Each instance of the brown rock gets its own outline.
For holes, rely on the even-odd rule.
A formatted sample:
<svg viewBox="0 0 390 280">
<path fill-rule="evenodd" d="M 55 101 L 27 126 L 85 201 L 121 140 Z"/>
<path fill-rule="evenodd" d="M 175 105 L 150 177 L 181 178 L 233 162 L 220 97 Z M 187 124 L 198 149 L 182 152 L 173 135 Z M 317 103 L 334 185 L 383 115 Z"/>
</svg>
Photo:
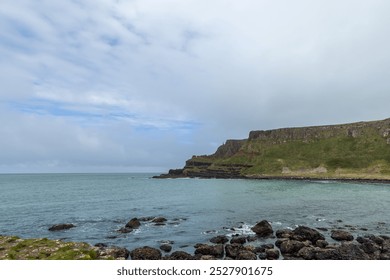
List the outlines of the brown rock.
<svg viewBox="0 0 390 280">
<path fill-rule="evenodd" d="M 160 260 L 162 256 L 161 252 L 157 249 L 146 246 L 144 247 L 135 249 L 130 252 L 131 259 L 136 260 Z"/>
<path fill-rule="evenodd" d="M 299 250 L 305 246 L 303 242 L 295 240 L 288 240 L 281 243 L 280 248 L 281 253 L 283 254 L 296 255 Z"/>
<path fill-rule="evenodd" d="M 354 238 L 352 234 L 346 231 L 340 230 L 333 230 L 331 236 L 331 238 L 337 241 L 352 241 Z"/>
<path fill-rule="evenodd" d="M 228 238 L 226 236 L 222 235 L 218 236 L 217 236 L 210 239 L 211 244 L 212 243 L 219 244 L 224 244 L 228 242 Z"/>
<path fill-rule="evenodd" d="M 139 227 L 140 225 L 140 221 L 136 218 L 134 218 L 130 220 L 125 226 L 127 228 L 135 229 Z"/>
<path fill-rule="evenodd" d="M 256 254 L 250 251 L 246 250 L 242 250 L 238 252 L 236 259 L 239 260 L 257 260 L 257 258 Z"/>
<path fill-rule="evenodd" d="M 275 260 L 279 259 L 280 255 L 279 250 L 275 249 L 267 249 L 265 250 L 266 258 L 266 259 L 271 260 Z"/>
<path fill-rule="evenodd" d="M 177 252 L 173 252 L 168 258 L 168 259 L 173 260 L 193 260 L 194 258 L 193 256 L 183 251 L 175 251 Z"/>
<path fill-rule="evenodd" d="M 271 225 L 268 221 L 264 220 L 258 223 L 253 227 L 250 229 L 254 232 L 260 237 L 268 237 L 272 235 L 273 234 L 273 230 Z"/>
<path fill-rule="evenodd" d="M 209 255 L 214 256 L 219 258 L 223 257 L 224 252 L 224 248 L 222 244 L 216 245 L 199 244 L 197 245 L 196 246 L 195 255 L 199 254 L 202 255 Z"/>
<path fill-rule="evenodd" d="M 289 238 L 300 241 L 304 241 L 308 240 L 312 242 L 312 244 L 315 244 L 317 240 L 325 240 L 325 238 L 321 233 L 314 229 L 304 226 L 300 226 L 298 227 L 292 231 L 292 236 Z"/>
</svg>

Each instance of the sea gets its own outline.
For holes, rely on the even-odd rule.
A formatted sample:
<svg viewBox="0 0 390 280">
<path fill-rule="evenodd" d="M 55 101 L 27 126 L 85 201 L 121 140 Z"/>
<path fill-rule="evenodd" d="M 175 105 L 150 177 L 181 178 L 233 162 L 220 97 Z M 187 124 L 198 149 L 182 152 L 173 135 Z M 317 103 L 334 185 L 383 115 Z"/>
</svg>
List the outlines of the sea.
<svg viewBox="0 0 390 280">
<path fill-rule="evenodd" d="M 195 243 L 206 243 L 211 238 L 218 235 L 234 236 L 255 234 L 249 229 L 263 219 L 271 223 L 274 230 L 289 228 L 293 229 L 300 225 L 321 229 L 325 235 L 329 237 L 331 229 L 344 229 L 352 232 L 355 236 L 371 234 L 380 235 L 390 235 L 390 184 L 325 181 L 257 180 L 224 179 L 152 179 L 153 174 L 116 174 L 0 174 L 0 235 L 16 235 L 22 238 L 44 238 L 86 242 L 91 244 L 104 243 L 109 246 L 125 247 L 130 250 L 144 246 L 158 247 L 165 243 L 172 244 L 174 250 L 180 250 L 193 253 Z M 142 219 L 140 227 L 128 233 L 117 232 L 132 218 Z M 53 224 L 72 223 L 76 227 L 66 230 L 53 232 L 48 230 Z M 166 221 L 159 224 L 151 222 L 151 217 L 164 217 Z M 266 243 L 271 240 L 261 240 Z"/>
</svg>

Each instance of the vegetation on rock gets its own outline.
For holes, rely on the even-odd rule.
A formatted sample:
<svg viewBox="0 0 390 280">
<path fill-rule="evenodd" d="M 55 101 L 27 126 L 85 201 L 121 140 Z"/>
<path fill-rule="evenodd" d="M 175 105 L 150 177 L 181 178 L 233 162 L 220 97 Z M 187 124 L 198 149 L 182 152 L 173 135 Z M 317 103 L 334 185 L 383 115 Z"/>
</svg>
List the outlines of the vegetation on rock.
<svg viewBox="0 0 390 280">
<path fill-rule="evenodd" d="M 390 119 L 379 121 L 363 122 L 339 125 L 279 129 L 264 131 L 251 131 L 247 140 L 229 140 L 223 145 L 219 147 L 215 154 L 206 156 L 194 156 L 186 162 L 185 168 L 179 170 L 171 170 L 169 174 L 161 177 L 176 177 L 185 176 L 189 177 L 226 178 L 265 178 L 269 177 L 347 179 L 390 180 Z"/>
</svg>

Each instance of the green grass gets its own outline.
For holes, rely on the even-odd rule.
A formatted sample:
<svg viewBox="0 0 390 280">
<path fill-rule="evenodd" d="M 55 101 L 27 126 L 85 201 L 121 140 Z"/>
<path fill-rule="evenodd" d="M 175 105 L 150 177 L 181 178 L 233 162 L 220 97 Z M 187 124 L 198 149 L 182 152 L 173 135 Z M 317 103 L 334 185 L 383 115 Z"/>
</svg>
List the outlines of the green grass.
<svg viewBox="0 0 390 280">
<path fill-rule="evenodd" d="M 360 136 L 355 138 L 346 136 L 339 136 L 330 138 L 288 141 L 280 143 L 275 143 L 270 140 L 248 140 L 235 155 L 227 158 L 210 158 L 202 157 L 195 159 L 204 162 L 213 159 L 213 164 L 209 168 L 216 168 L 222 164 L 250 164 L 254 167 L 243 169 L 242 173 L 246 175 L 282 175 L 283 168 L 288 168 L 294 174 L 310 174 L 313 169 L 320 167 L 327 169 L 326 176 L 336 176 L 342 173 L 349 174 L 355 174 L 359 176 L 386 176 L 390 175 L 390 145 L 386 143 L 386 139 L 382 137 L 375 131 L 371 129 L 367 129 L 364 133 L 364 137 Z"/>
</svg>

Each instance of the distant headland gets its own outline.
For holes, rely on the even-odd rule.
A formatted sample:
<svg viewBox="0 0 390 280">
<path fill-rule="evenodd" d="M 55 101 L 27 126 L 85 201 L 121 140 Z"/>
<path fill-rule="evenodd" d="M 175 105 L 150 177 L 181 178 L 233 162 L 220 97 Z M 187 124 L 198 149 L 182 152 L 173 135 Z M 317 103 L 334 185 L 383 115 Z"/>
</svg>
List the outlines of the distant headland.
<svg viewBox="0 0 390 280">
<path fill-rule="evenodd" d="M 186 162 L 182 169 L 172 169 L 166 174 L 162 174 L 154 178 L 178 178 L 182 177 L 217 178 L 283 179 L 354 180 L 376 182 L 390 182 L 390 118 L 385 120 L 333 125 L 286 128 L 268 130 L 250 131 L 248 139 L 236 140 L 228 140 L 211 155 L 194 156 Z"/>
</svg>

